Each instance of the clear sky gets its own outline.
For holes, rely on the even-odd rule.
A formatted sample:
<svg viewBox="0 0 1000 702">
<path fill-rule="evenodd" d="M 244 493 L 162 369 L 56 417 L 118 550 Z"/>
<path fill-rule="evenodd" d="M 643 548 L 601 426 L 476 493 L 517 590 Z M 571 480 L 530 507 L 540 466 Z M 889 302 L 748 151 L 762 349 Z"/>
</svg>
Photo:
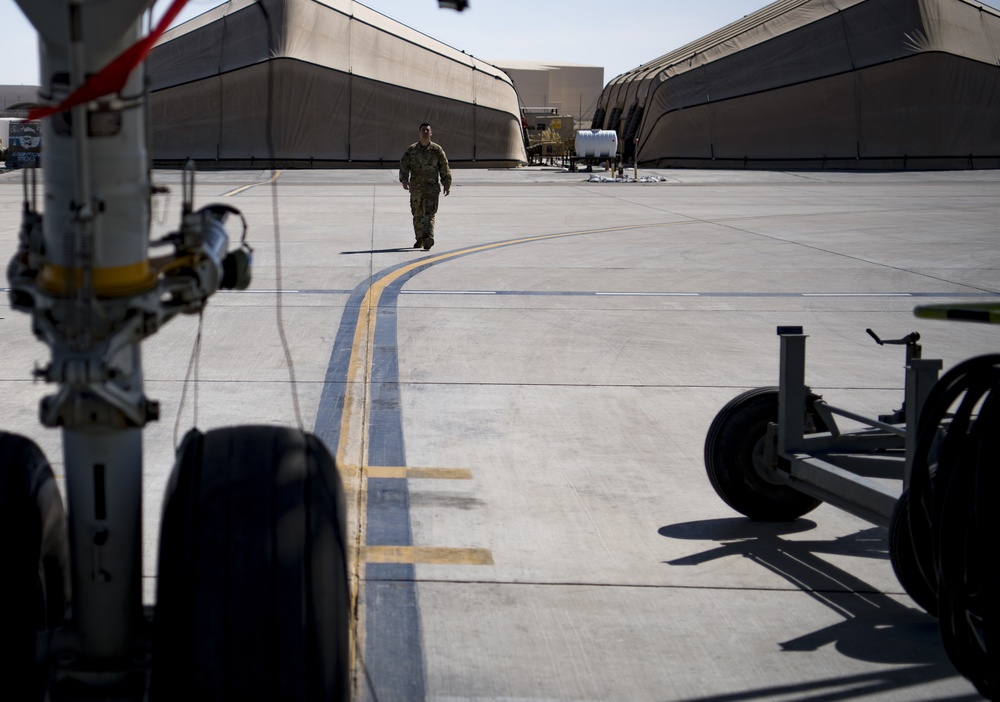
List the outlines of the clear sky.
<svg viewBox="0 0 1000 702">
<path fill-rule="evenodd" d="M 767 0 L 470 0 L 470 8 L 461 13 L 438 8 L 438 0 L 364 0 L 365 5 L 478 58 L 489 61 L 517 60 L 571 62 L 605 67 L 605 82 L 617 75 L 679 47 L 769 4 Z M 13 0 L 0 0 L 0 84 L 38 84 L 37 44 L 34 31 Z M 190 18 L 223 3 L 218 0 L 190 0 L 179 19 Z M 158 0 L 153 11 L 163 13 L 170 0 Z"/>
<path fill-rule="evenodd" d="M 605 67 L 605 81 L 701 37 L 769 4 L 767 0 L 469 0 L 471 7 L 462 13 L 438 8 L 438 0 L 365 0 L 363 4 L 467 53 L 487 61 L 521 60 L 570 62 Z M 0 0 L 0 84 L 38 84 L 37 44 L 33 30 L 13 0 Z M 183 21 L 223 3 L 219 0 L 190 0 L 178 21 Z M 153 11 L 158 17 L 169 4 L 169 0 L 157 0 Z M 985 4 L 1000 8 L 1000 0 L 991 0 Z"/>
</svg>

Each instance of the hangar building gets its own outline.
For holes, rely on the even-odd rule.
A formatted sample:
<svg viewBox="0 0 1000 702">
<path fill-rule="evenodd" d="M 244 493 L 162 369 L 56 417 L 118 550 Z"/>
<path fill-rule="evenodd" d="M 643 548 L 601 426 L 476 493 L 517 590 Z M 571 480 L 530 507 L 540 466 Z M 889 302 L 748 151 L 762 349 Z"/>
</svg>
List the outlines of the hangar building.
<svg viewBox="0 0 1000 702">
<path fill-rule="evenodd" d="M 582 129 L 589 126 L 593 119 L 595 107 L 604 87 L 604 67 L 561 62 L 540 62 L 505 60 L 493 62 L 512 78 L 525 112 L 544 110 L 560 115 L 572 115 L 577 123 L 574 128 Z"/>
<path fill-rule="evenodd" d="M 1000 157 L 1000 13 L 973 0 L 779 0 L 733 24 L 613 79 L 603 91 L 591 126 L 618 131 L 626 160 L 657 167 L 706 167 L 884 169 L 998 168 Z"/>
<path fill-rule="evenodd" d="M 397 162 L 407 146 L 417 140 L 417 126 L 430 121 L 453 166 L 518 165 L 526 160 L 517 96 L 510 78 L 502 70 L 437 41 L 351 0 L 232 0 L 166 32 L 148 58 L 153 159 L 158 165 L 180 164 L 190 157 L 204 167 L 357 167 Z"/>
</svg>

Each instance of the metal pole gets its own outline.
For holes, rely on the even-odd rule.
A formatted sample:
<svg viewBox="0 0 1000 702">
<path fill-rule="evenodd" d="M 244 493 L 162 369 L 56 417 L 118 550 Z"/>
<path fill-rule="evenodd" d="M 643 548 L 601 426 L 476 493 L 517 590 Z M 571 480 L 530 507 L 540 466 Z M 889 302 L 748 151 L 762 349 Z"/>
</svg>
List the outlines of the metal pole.
<svg viewBox="0 0 1000 702">
<path fill-rule="evenodd" d="M 905 397 L 906 426 L 905 449 L 905 465 L 903 481 L 903 490 L 909 489 L 912 466 L 915 457 L 919 418 L 928 395 L 936 382 L 943 365 L 941 359 L 923 359 L 913 358 L 906 368 Z"/>
<path fill-rule="evenodd" d="M 801 333 L 801 328 L 784 329 L 778 328 L 781 340 L 780 347 L 779 418 L 778 435 L 778 455 L 788 458 L 803 448 L 805 403 L 806 399 L 805 376 L 805 348 L 807 336 Z"/>
</svg>

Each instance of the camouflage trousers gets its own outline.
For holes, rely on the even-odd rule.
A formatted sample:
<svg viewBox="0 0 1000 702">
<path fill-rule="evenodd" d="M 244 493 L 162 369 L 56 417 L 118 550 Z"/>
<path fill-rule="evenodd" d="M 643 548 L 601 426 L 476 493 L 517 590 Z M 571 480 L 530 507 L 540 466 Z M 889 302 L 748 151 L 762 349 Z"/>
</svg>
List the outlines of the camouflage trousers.
<svg viewBox="0 0 1000 702">
<path fill-rule="evenodd" d="M 436 190 L 418 190 L 410 189 L 410 202 L 415 238 L 417 242 L 427 239 L 433 240 L 435 217 L 438 207 L 440 193 Z"/>
</svg>

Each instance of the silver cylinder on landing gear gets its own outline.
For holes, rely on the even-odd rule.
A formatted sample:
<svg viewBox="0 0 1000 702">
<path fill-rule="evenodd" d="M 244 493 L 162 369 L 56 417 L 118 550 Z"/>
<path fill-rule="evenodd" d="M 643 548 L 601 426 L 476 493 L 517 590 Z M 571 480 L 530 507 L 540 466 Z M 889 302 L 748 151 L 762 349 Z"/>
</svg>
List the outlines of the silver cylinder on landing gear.
<svg viewBox="0 0 1000 702">
<path fill-rule="evenodd" d="M 70 537 L 72 558 L 73 616 L 85 655 L 102 658 L 126 658 L 135 654 L 129 643 L 137 640 L 142 619 L 142 532 L 142 478 L 141 474 L 142 432 L 139 428 L 112 432 L 63 430 L 67 491 L 75 495 L 70 505 Z"/>
<path fill-rule="evenodd" d="M 53 365 L 47 372 L 62 385 L 52 412 L 62 423 L 72 564 L 72 616 L 59 658 L 100 669 L 111 661 L 131 660 L 140 644 L 143 623 L 141 587 L 142 545 L 142 422 L 122 415 L 118 408 L 141 396 L 142 376 L 137 336 L 127 325 L 136 317 L 125 304 L 100 305 L 103 298 L 126 298 L 154 288 L 156 281 L 148 261 L 150 183 L 147 158 L 143 74 L 133 70 L 121 91 L 43 119 L 45 205 L 42 226 L 44 259 L 36 280 L 42 302 L 35 308 L 35 329 L 53 349 Z M 39 34 L 42 99 L 56 105 L 140 38 L 140 16 L 154 0 L 16 0 Z"/>
<path fill-rule="evenodd" d="M 47 262 L 38 280 L 41 286 L 58 293 L 69 293 L 81 284 L 81 265 L 92 266 L 94 291 L 103 296 L 129 295 L 156 283 L 147 263 L 150 185 L 145 138 L 146 125 L 143 70 L 133 70 L 120 94 L 100 98 L 96 106 L 59 113 L 43 120 L 43 174 L 46 193 L 43 224 Z M 19 6 L 39 32 L 41 63 L 41 97 L 55 104 L 64 100 L 83 78 L 97 72 L 140 38 L 140 15 L 154 0 L 89 0 L 80 3 L 63 0 L 18 0 Z M 81 157 L 72 135 L 85 129 L 85 159 Z M 82 226 L 72 224 L 82 211 L 87 219 Z"/>
</svg>

